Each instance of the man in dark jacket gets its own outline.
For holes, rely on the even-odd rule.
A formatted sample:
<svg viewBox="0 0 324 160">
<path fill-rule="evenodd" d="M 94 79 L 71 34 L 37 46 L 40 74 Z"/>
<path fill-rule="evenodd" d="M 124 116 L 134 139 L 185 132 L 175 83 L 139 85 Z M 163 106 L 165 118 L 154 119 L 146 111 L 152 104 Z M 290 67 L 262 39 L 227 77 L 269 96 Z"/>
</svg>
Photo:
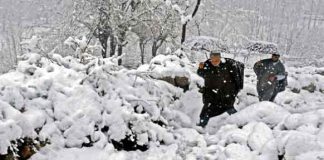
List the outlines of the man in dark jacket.
<svg viewBox="0 0 324 160">
<path fill-rule="evenodd" d="M 222 114 L 225 112 L 232 114 L 236 113 L 234 106 L 235 99 L 238 93 L 243 87 L 243 75 L 244 66 L 242 63 L 235 61 L 231 59 L 222 59 L 219 51 L 211 51 L 210 59 L 203 63 L 200 63 L 198 71 L 198 75 L 204 78 L 205 82 L 205 86 L 203 90 L 203 100 L 204 106 L 201 112 L 199 126 L 205 127 L 211 117 L 217 116 Z"/>
<path fill-rule="evenodd" d="M 287 84 L 287 73 L 285 72 L 285 68 L 281 61 L 279 60 L 281 55 L 277 54 L 272 54 L 272 58 L 262 60 L 254 64 L 254 72 L 256 73 L 257 77 L 257 91 L 259 95 L 259 100 L 262 101 L 274 101 L 275 98 L 279 92 L 284 90 L 284 88 Z"/>
</svg>

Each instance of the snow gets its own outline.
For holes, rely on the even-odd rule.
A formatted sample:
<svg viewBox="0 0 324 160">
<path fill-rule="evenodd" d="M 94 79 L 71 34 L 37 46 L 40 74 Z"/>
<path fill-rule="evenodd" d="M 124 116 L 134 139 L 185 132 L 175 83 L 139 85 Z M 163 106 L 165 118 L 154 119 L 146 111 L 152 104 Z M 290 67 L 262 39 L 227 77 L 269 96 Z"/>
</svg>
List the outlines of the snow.
<svg viewBox="0 0 324 160">
<path fill-rule="evenodd" d="M 241 159 L 252 160 L 256 159 L 256 155 L 252 153 L 251 153 L 250 149 L 246 146 L 244 146 L 237 144 L 231 144 L 227 146 L 225 150 L 225 155 L 227 158 L 225 159 L 233 160 L 237 160 Z"/>
<path fill-rule="evenodd" d="M 42 39 L 41 38 L 36 36 L 33 36 L 29 39 L 24 40 L 20 43 L 22 46 L 22 47 L 30 52 L 35 52 L 39 51 L 40 47 L 39 44 Z"/>
<path fill-rule="evenodd" d="M 181 76 L 188 77 L 190 76 L 190 72 L 187 67 L 184 67 L 185 65 L 180 59 L 178 56 L 174 55 L 170 56 L 162 55 L 158 55 L 152 59 L 150 64 L 149 67 L 149 72 L 153 73 L 153 77 L 156 78 L 160 78 L 166 76 L 174 77 L 177 76 Z"/>
<path fill-rule="evenodd" d="M 64 57 L 54 54 L 50 55 L 51 60 L 37 54 L 26 54 L 21 57 L 16 70 L 0 76 L 0 154 L 6 154 L 9 146 L 13 151 L 15 147 L 11 142 L 25 137 L 38 138 L 44 141 L 49 139 L 50 143 L 33 155 L 32 160 L 51 159 L 55 160 L 112 159 L 120 160 L 135 159 L 177 159 L 262 160 L 277 160 L 279 155 L 283 155 L 288 160 L 319 159 L 324 157 L 324 95 L 322 91 L 324 82 L 324 78 L 319 69 L 312 67 L 297 68 L 293 67 L 287 67 L 289 74 L 289 84 L 286 90 L 279 94 L 275 102 L 258 102 L 257 94 L 255 88 L 256 78 L 251 68 L 247 68 L 244 89 L 240 92 L 235 107 L 239 112 L 230 116 L 226 113 L 218 117 L 212 118 L 206 129 L 202 129 L 196 126 L 203 105 L 197 84 L 203 86 L 203 80 L 195 74 L 197 65 L 191 63 L 185 53 L 179 51 L 170 55 L 160 55 L 154 58 L 150 64 L 142 66 L 135 70 L 128 70 L 116 65 L 116 57 L 104 59 L 93 58 L 88 64 L 81 64 L 78 59 L 70 57 Z M 148 151 L 117 151 L 111 141 L 119 141 L 132 134 L 137 145 L 149 145 Z M 190 81 L 190 87 L 187 92 L 159 79 L 164 76 L 186 76 Z M 316 89 L 311 90 L 306 87 L 313 83 Z M 165 124 L 159 126 L 158 122 Z M 90 147 L 84 146 L 91 143 Z"/>
</svg>

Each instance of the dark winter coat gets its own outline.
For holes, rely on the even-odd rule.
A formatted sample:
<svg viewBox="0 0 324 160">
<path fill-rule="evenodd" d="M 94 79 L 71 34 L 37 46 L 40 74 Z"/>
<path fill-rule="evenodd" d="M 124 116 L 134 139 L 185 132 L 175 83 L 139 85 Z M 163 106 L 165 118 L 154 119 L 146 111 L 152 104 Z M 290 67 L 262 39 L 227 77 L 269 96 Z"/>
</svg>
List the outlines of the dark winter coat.
<svg viewBox="0 0 324 160">
<path fill-rule="evenodd" d="M 205 87 L 203 95 L 204 101 L 205 104 L 210 103 L 214 106 L 218 106 L 213 109 L 217 109 L 217 107 L 224 107 L 226 108 L 233 107 L 237 94 L 243 87 L 243 75 L 241 75 L 243 68 L 244 70 L 244 64 L 242 70 L 236 65 L 240 64 L 231 59 L 226 59 L 217 66 L 212 65 L 210 60 L 207 60 L 204 64 L 204 68 L 197 71 L 199 76 L 203 77 L 205 81 Z"/>
<path fill-rule="evenodd" d="M 254 72 L 256 73 L 258 82 L 257 83 L 257 90 L 261 101 L 273 101 L 275 97 L 278 92 L 283 90 L 284 89 L 279 89 L 280 85 L 279 86 L 279 81 L 286 81 L 286 74 L 284 65 L 280 61 L 276 62 L 272 61 L 272 59 L 264 59 L 254 65 Z M 272 76 L 276 77 L 275 81 L 271 81 L 268 79 Z M 284 79 L 283 79 L 279 77 L 284 77 Z"/>
</svg>

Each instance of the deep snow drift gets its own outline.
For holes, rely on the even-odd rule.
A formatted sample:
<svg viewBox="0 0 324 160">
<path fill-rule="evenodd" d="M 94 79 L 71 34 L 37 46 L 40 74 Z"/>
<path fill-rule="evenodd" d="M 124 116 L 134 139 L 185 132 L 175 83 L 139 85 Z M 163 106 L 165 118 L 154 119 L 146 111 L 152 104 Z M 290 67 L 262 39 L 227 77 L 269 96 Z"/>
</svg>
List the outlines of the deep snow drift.
<svg viewBox="0 0 324 160">
<path fill-rule="evenodd" d="M 259 103 L 255 88 L 256 78 L 251 69 L 246 68 L 245 87 L 238 96 L 236 107 L 240 112 L 231 116 L 225 114 L 212 119 L 202 135 L 200 128 L 195 127 L 202 105 L 201 96 L 198 90 L 198 86 L 203 84 L 203 80 L 195 74 L 196 65 L 191 64 L 184 53 L 179 52 L 167 56 L 161 55 L 157 57 L 148 65 L 142 66 L 136 70 L 127 70 L 116 65 L 116 58 L 100 59 L 94 58 L 86 65 L 79 63 L 77 59 L 69 57 L 64 58 L 58 55 L 50 55 L 50 60 L 37 54 L 27 54 L 22 56 L 16 70 L 0 76 L 0 154 L 6 154 L 17 149 L 14 141 L 27 137 L 50 142 L 30 158 L 36 160 L 50 159 L 59 160 L 86 160 L 91 159 L 95 160 L 114 159 L 118 160 L 172 159 L 267 160 L 276 160 L 281 155 L 287 160 L 318 160 L 324 158 L 324 69 L 310 67 L 302 68 L 288 68 L 289 76 L 289 85 L 286 91 L 279 94 L 276 103 L 265 102 Z M 163 81 L 155 79 L 164 76 L 184 76 L 190 79 L 189 91 L 186 92 Z M 125 139 L 134 141 L 134 147 L 148 148 L 146 152 L 136 151 L 117 151 L 113 146 Z"/>
</svg>

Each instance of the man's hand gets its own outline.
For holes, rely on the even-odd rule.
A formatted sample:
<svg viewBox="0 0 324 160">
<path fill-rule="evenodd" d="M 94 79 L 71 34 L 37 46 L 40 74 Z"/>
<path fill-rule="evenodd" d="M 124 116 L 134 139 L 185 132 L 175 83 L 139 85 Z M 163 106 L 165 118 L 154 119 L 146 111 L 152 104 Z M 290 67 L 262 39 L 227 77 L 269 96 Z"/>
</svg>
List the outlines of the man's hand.
<svg viewBox="0 0 324 160">
<path fill-rule="evenodd" d="M 263 65 L 261 61 L 257 61 L 259 62 L 256 62 L 256 66 L 262 66 Z"/>
<path fill-rule="evenodd" d="M 277 78 L 275 75 L 271 75 L 270 77 L 269 75 L 269 81 L 271 82 L 273 82 L 278 79 Z"/>
<path fill-rule="evenodd" d="M 203 69 L 204 67 L 204 63 L 202 61 L 199 65 L 199 69 Z"/>
</svg>

